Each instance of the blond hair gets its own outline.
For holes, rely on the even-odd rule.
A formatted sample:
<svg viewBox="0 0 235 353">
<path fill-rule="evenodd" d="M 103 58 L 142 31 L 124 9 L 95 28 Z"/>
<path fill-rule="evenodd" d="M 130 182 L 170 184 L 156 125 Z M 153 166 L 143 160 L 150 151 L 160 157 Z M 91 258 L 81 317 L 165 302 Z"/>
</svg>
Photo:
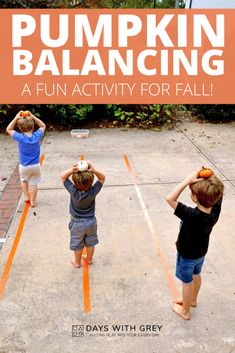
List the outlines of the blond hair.
<svg viewBox="0 0 235 353">
<path fill-rule="evenodd" d="M 72 175 L 72 179 L 77 189 L 78 189 L 82 191 L 86 191 L 90 189 L 93 183 L 94 179 L 94 175 L 93 173 L 88 171 L 83 171 L 85 172 L 74 172 Z"/>
<path fill-rule="evenodd" d="M 204 179 L 190 185 L 190 188 L 192 192 L 192 194 L 196 196 L 197 200 L 203 207 L 208 208 L 212 207 L 218 200 L 222 197 L 224 189 L 224 185 L 222 181 L 215 175 L 213 174 L 212 176 L 206 179 Z"/>
<path fill-rule="evenodd" d="M 34 128 L 34 121 L 31 116 L 23 116 L 25 117 L 20 117 L 17 121 L 17 125 L 21 132 L 28 132 L 33 130 Z"/>
</svg>

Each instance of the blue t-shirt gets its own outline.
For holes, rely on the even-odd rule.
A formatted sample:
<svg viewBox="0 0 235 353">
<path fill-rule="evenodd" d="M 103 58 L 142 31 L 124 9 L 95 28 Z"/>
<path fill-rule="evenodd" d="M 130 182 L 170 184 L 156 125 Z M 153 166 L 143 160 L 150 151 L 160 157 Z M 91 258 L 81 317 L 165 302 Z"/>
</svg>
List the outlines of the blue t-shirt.
<svg viewBox="0 0 235 353">
<path fill-rule="evenodd" d="M 19 157 L 20 163 L 23 166 L 34 165 L 39 163 L 40 161 L 40 141 L 43 135 L 43 131 L 41 127 L 35 132 L 33 132 L 31 136 L 27 136 L 27 135 L 23 133 L 19 133 L 15 131 L 14 130 L 13 139 L 18 142 Z"/>
<path fill-rule="evenodd" d="M 69 208 L 71 216 L 78 219 L 81 218 L 85 218 L 94 217 L 95 215 L 95 200 L 96 196 L 100 191 L 103 185 L 100 181 L 96 181 L 94 185 L 87 191 L 82 191 L 78 190 L 71 180 L 67 179 L 64 181 L 64 185 L 67 190 L 70 194 L 70 208 Z"/>
</svg>

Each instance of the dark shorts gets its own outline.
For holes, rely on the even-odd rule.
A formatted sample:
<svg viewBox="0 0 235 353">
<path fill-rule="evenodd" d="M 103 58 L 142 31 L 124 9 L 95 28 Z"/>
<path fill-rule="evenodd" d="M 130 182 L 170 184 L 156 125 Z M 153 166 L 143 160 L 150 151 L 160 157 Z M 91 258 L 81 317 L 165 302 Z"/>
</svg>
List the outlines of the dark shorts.
<svg viewBox="0 0 235 353">
<path fill-rule="evenodd" d="M 191 259 L 185 258 L 178 254 L 177 253 L 176 270 L 176 277 L 179 279 L 184 283 L 188 284 L 192 282 L 193 280 L 193 275 L 199 275 L 201 272 L 203 264 L 205 258 L 204 256 L 200 258 L 196 259 Z"/>
<path fill-rule="evenodd" d="M 85 247 L 83 246 L 90 247 L 97 245 L 99 241 L 98 242 L 97 227 L 97 222 L 95 217 L 91 218 L 86 218 L 78 219 L 76 220 L 72 219 L 69 224 L 69 228 L 71 237 L 70 242 L 70 250 L 77 251 L 75 250 L 80 250 L 84 248 Z"/>
</svg>

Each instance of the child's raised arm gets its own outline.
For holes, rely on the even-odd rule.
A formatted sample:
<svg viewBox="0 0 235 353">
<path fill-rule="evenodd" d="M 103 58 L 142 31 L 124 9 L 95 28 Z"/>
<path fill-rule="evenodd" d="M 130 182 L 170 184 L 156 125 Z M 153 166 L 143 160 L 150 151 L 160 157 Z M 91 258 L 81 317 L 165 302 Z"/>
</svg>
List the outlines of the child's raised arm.
<svg viewBox="0 0 235 353">
<path fill-rule="evenodd" d="M 43 130 L 44 133 L 46 129 L 46 127 L 45 123 L 44 123 L 38 118 L 31 113 L 31 116 L 34 121 L 39 127 L 40 128 Z"/>
<path fill-rule="evenodd" d="M 64 181 L 70 177 L 74 172 L 78 172 L 78 168 L 76 164 L 74 164 L 70 169 L 66 170 L 63 173 L 62 171 L 61 178 L 61 179 L 64 184 Z"/>
<path fill-rule="evenodd" d="M 105 180 L 105 175 L 102 173 L 96 170 L 91 164 L 91 163 L 88 162 L 88 171 L 92 172 L 97 178 L 100 183 L 104 184 Z"/>
<path fill-rule="evenodd" d="M 18 112 L 16 116 L 14 118 L 9 124 L 6 129 L 6 132 L 11 136 L 13 136 L 15 130 L 14 129 L 17 122 L 20 117 L 20 115 L 21 111 L 19 112 Z"/>
<path fill-rule="evenodd" d="M 190 174 L 177 186 L 176 186 L 166 198 L 166 200 L 170 206 L 175 210 L 178 204 L 178 198 L 182 192 L 188 185 L 196 182 L 202 179 L 198 179 L 198 174 L 200 170 L 201 169 L 197 169 L 197 170 Z"/>
</svg>

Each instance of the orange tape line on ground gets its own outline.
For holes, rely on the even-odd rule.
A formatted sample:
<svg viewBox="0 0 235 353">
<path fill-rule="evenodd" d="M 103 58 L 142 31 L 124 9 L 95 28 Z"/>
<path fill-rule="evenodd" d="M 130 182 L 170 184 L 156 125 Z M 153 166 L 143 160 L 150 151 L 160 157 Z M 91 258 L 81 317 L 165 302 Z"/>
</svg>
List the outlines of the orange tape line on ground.
<svg viewBox="0 0 235 353">
<path fill-rule="evenodd" d="M 0 281 L 0 300 L 3 296 L 4 290 L 7 282 L 12 263 L 13 263 L 14 258 L 20 239 L 23 229 L 25 221 L 28 211 L 29 207 L 29 203 L 25 203 L 18 228 L 16 234 L 12 247 L 7 259 Z M 41 166 L 44 160 L 44 155 L 40 155 L 40 164 Z"/>
<path fill-rule="evenodd" d="M 83 271 L 83 289 L 84 307 L 84 311 L 88 314 L 91 310 L 90 293 L 89 278 L 89 266 L 85 259 L 82 259 Z M 84 255 L 86 254 L 86 250 L 82 252 L 84 253 Z"/>
<path fill-rule="evenodd" d="M 2 298 L 4 291 L 8 278 L 8 277 L 14 258 L 19 242 L 24 225 L 25 220 L 28 212 L 29 206 L 28 202 L 27 204 L 26 202 L 23 211 L 14 241 L 10 252 L 1 278 L 0 281 L 0 298 Z"/>
<path fill-rule="evenodd" d="M 150 231 L 150 233 L 154 242 L 156 250 L 161 262 L 162 267 L 164 271 L 167 281 L 168 287 L 170 288 L 173 299 L 179 296 L 179 293 L 176 287 L 175 282 L 173 278 L 169 263 L 167 258 L 160 246 L 159 238 L 158 238 L 152 222 L 150 218 L 149 213 L 147 209 L 136 181 L 131 164 L 127 155 L 124 155 L 123 158 L 132 180 L 134 186 L 136 191 L 137 196 L 143 211 L 146 220 Z"/>
<path fill-rule="evenodd" d="M 42 167 L 43 162 L 45 158 L 44 154 L 41 154 L 40 159 L 40 164 Z"/>
<path fill-rule="evenodd" d="M 90 291 L 89 278 L 89 266 L 85 260 L 83 259 L 82 258 L 83 272 L 83 291 L 84 307 L 84 311 L 88 314 L 91 310 Z M 87 254 L 86 248 L 84 247 L 82 254 L 82 255 L 86 256 Z M 80 160 L 84 160 L 85 159 L 84 155 L 80 155 Z"/>
</svg>

